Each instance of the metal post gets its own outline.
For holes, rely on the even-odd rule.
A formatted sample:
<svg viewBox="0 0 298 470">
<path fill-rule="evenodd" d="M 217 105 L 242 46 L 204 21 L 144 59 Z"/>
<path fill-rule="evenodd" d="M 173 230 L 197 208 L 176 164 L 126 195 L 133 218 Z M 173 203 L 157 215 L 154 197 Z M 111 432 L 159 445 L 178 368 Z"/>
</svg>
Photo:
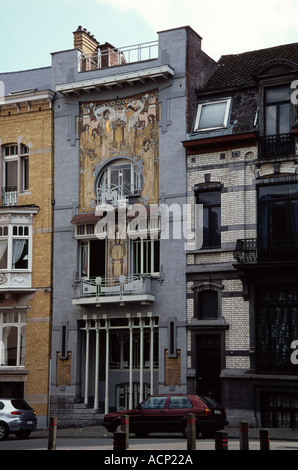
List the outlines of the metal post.
<svg viewBox="0 0 298 470">
<path fill-rule="evenodd" d="M 118 431 L 120 432 L 115 432 L 114 434 L 113 449 L 118 451 L 121 450 L 126 450 L 126 433 L 122 431 Z"/>
<path fill-rule="evenodd" d="M 125 445 L 127 450 L 129 447 L 129 415 L 122 415 L 121 418 L 121 431 L 124 432 L 125 432 L 126 438 L 126 443 Z"/>
<path fill-rule="evenodd" d="M 129 335 L 130 339 L 129 352 L 129 409 L 131 409 L 133 405 L 133 381 L 132 377 L 133 377 L 132 373 L 133 367 L 133 321 L 131 318 L 129 321 Z"/>
<path fill-rule="evenodd" d="M 249 426 L 248 422 L 243 422 L 240 422 L 240 450 L 249 450 L 249 449 L 248 430 Z"/>
<path fill-rule="evenodd" d="M 267 429 L 260 429 L 260 450 L 270 450 L 270 441 L 269 430 Z"/>
<path fill-rule="evenodd" d="M 195 414 L 191 413 L 187 415 L 187 450 L 196 450 L 196 421 Z"/>
<path fill-rule="evenodd" d="M 228 437 L 227 432 L 223 431 L 217 431 L 215 434 L 215 450 L 228 450 Z"/>
<path fill-rule="evenodd" d="M 87 405 L 88 403 L 88 392 L 89 372 L 89 335 L 90 325 L 88 321 L 86 321 L 86 343 L 85 362 L 85 389 L 84 404 Z"/>
<path fill-rule="evenodd" d="M 48 450 L 56 450 L 56 439 L 57 421 L 57 417 L 50 417 L 49 421 L 49 425 L 48 444 Z"/>
</svg>

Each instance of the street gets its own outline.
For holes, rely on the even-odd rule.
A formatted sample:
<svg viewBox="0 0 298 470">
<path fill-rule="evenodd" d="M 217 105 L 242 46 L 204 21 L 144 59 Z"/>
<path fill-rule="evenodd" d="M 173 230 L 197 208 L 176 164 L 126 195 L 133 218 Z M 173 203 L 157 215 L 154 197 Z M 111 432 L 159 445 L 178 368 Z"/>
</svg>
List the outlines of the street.
<svg viewBox="0 0 298 470">
<path fill-rule="evenodd" d="M 71 450 L 84 451 L 88 450 L 103 451 L 109 455 L 113 448 L 113 438 L 111 435 L 107 436 L 95 436 L 85 435 L 78 429 L 76 434 L 72 431 L 68 432 L 63 432 L 59 437 L 59 431 L 58 429 L 56 443 L 56 450 Z M 183 451 L 184 455 L 187 450 L 187 440 L 178 435 L 168 436 L 154 434 L 145 439 L 135 438 L 132 434 L 129 440 L 129 451 L 141 451 L 166 452 L 173 455 Z M 48 438 L 46 433 L 34 432 L 29 439 L 17 439 L 14 435 L 10 435 L 8 439 L 0 442 L 0 451 L 3 450 L 13 451 L 18 450 L 48 450 Z M 288 440 L 272 440 L 270 443 L 270 450 L 298 450 L 298 441 Z M 215 444 L 213 439 L 196 439 L 196 450 L 215 450 Z M 239 450 L 239 439 L 235 438 L 230 438 L 228 442 L 228 450 Z M 260 443 L 258 439 L 252 438 L 249 443 L 249 450 L 260 450 Z"/>
</svg>

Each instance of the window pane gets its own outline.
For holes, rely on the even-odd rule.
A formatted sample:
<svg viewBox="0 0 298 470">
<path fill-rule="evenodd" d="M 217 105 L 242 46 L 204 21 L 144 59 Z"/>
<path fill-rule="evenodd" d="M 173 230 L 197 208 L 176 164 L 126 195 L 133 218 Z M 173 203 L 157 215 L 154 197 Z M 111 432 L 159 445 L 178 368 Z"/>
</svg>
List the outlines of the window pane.
<svg viewBox="0 0 298 470">
<path fill-rule="evenodd" d="M 224 125 L 224 121 L 227 103 L 226 101 L 221 103 L 213 103 L 202 105 L 200 119 L 198 128 L 203 129 L 219 127 Z"/>
<path fill-rule="evenodd" d="M 12 264 L 12 268 L 15 269 L 28 269 L 28 240 L 13 240 L 13 247 Z"/>
<path fill-rule="evenodd" d="M 266 135 L 275 135 L 277 131 L 277 110 L 276 106 L 268 106 L 266 109 Z"/>
<path fill-rule="evenodd" d="M 290 131 L 290 104 L 282 104 L 284 105 L 280 105 L 280 114 L 279 131 L 281 134 L 284 133 L 289 133 Z"/>
<path fill-rule="evenodd" d="M 199 318 L 204 319 L 209 319 L 213 318 L 214 319 L 218 317 L 218 295 L 216 291 L 208 290 L 207 291 L 203 291 L 199 293 Z"/>
<path fill-rule="evenodd" d="M 290 99 L 290 87 L 288 86 L 281 86 L 283 87 L 270 88 L 266 90 L 266 103 L 273 103 L 285 101 L 289 101 Z"/>
<path fill-rule="evenodd" d="M 17 160 L 15 160 L 11 161 L 5 162 L 5 182 L 6 190 L 11 190 L 16 189 L 17 185 Z"/>
<path fill-rule="evenodd" d="M 7 251 L 8 241 L 6 240 L 0 240 L 0 269 L 6 269 L 7 267 Z"/>
</svg>

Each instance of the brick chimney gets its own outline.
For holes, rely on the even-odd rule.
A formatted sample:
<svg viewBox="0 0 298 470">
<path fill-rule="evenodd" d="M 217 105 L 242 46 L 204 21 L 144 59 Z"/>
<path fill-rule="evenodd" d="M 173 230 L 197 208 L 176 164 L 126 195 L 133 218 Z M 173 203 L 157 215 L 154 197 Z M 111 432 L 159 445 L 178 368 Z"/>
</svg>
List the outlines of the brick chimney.
<svg viewBox="0 0 298 470">
<path fill-rule="evenodd" d="M 83 54 L 80 60 L 80 71 L 92 70 L 98 68 L 98 55 L 99 43 L 91 33 L 81 26 L 78 26 L 78 29 L 73 33 L 74 39 L 74 48 L 80 50 Z"/>
<path fill-rule="evenodd" d="M 78 26 L 78 29 L 73 33 L 74 39 L 74 46 L 75 50 L 77 48 L 81 50 L 83 54 L 90 54 L 98 51 L 99 43 L 91 33 L 81 26 Z"/>
</svg>

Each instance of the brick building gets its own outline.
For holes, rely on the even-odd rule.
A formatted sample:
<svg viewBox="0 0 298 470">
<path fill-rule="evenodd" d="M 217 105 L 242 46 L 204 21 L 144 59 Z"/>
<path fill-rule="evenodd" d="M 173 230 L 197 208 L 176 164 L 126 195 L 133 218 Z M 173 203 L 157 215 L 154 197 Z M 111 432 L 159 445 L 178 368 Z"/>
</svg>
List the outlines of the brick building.
<svg viewBox="0 0 298 470">
<path fill-rule="evenodd" d="M 46 425 L 47 421 L 49 394 L 49 369 L 51 326 L 52 239 L 53 159 L 53 121 L 52 102 L 54 94 L 51 90 L 51 68 L 12 73 L 0 74 L 1 91 L 0 106 L 0 169 L 1 191 L 0 216 L 0 397 L 24 397 L 36 409 L 39 419 L 39 425 Z"/>
<path fill-rule="evenodd" d="M 188 391 L 199 392 L 209 391 L 222 400 L 226 406 L 230 424 L 246 419 L 253 425 L 266 426 L 297 426 L 297 400 L 298 394 L 297 367 L 291 359 L 291 342 L 297 339 L 298 309 L 297 244 L 298 224 L 297 109 L 292 97 L 294 82 L 298 69 L 298 43 L 223 57 L 218 62 L 216 71 L 204 86 L 197 90 L 198 102 L 192 130 L 184 143 L 187 156 L 187 192 L 190 205 L 203 204 L 204 234 L 202 249 L 187 254 L 188 387 Z"/>
</svg>

